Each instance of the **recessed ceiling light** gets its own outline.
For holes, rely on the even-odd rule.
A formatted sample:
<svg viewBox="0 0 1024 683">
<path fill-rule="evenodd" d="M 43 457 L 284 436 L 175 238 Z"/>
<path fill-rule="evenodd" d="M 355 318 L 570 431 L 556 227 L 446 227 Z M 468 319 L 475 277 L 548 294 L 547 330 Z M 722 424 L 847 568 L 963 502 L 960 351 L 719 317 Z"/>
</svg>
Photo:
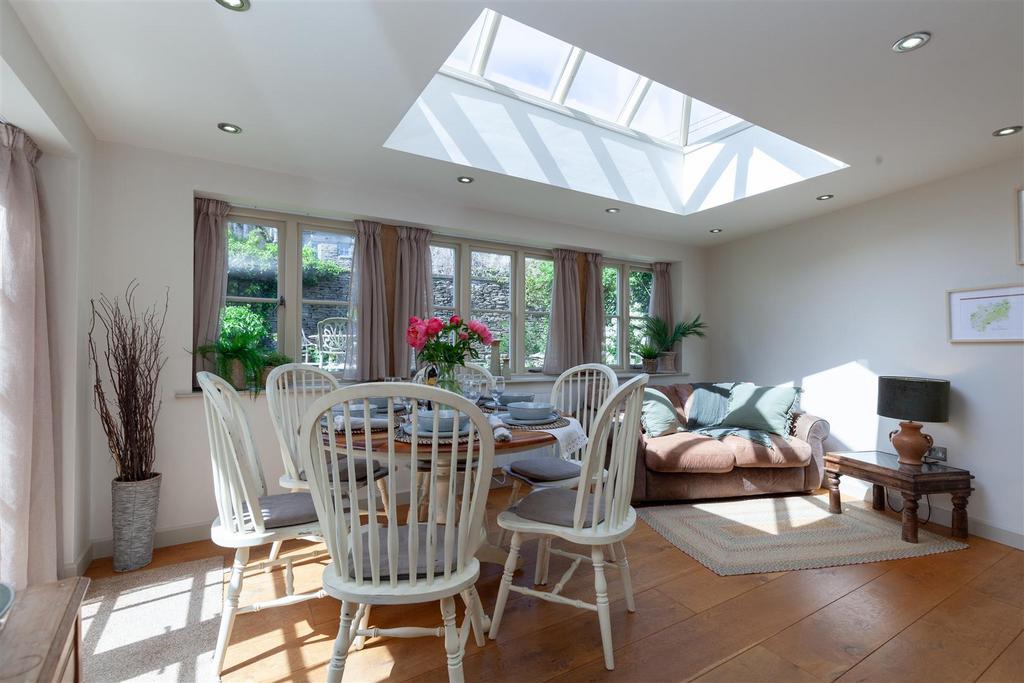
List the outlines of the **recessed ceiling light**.
<svg viewBox="0 0 1024 683">
<path fill-rule="evenodd" d="M 468 184 L 473 182 L 474 178 L 467 176 L 460 176 L 456 178 L 458 182 L 464 184 Z"/>
<path fill-rule="evenodd" d="M 718 234 L 723 232 L 723 228 L 713 228 L 715 229 L 710 229 L 709 232 L 713 234 Z"/>
<path fill-rule="evenodd" d="M 819 201 L 824 201 L 832 199 L 836 195 L 832 194 L 825 194 L 815 197 Z"/>
<path fill-rule="evenodd" d="M 242 128 L 240 126 L 230 123 L 222 122 L 217 124 L 217 126 L 221 131 L 232 134 L 238 134 L 242 132 Z"/>
<path fill-rule="evenodd" d="M 250 0 L 214 0 L 220 5 L 232 11 L 246 11 L 250 9 L 251 5 Z"/>
<path fill-rule="evenodd" d="M 616 214 L 620 212 L 620 209 L 616 207 L 610 207 L 605 209 L 606 212 L 610 214 Z"/>
<path fill-rule="evenodd" d="M 1015 134 L 1021 132 L 1023 126 L 1017 125 L 1013 126 L 1001 128 L 993 132 L 992 135 L 998 137 L 1003 137 Z"/>
<path fill-rule="evenodd" d="M 924 31 L 912 33 L 901 38 L 892 45 L 892 50 L 898 53 L 903 53 L 915 50 L 925 45 L 931 38 L 931 33 Z"/>
</svg>

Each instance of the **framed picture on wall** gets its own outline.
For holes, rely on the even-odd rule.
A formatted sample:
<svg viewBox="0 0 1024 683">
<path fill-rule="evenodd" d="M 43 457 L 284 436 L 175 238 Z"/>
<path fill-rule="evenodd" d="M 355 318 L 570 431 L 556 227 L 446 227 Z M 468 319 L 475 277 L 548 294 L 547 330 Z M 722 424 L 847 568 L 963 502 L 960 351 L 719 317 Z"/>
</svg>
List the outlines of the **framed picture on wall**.
<svg viewBox="0 0 1024 683">
<path fill-rule="evenodd" d="M 1017 263 L 1024 266 L 1024 189 L 1017 189 L 1017 227 L 1016 234 L 1017 238 L 1016 242 L 1017 250 Z"/>
<path fill-rule="evenodd" d="M 953 290 L 947 291 L 949 342 L 1024 342 L 1024 286 L 1018 285 L 1003 286 Z"/>
</svg>

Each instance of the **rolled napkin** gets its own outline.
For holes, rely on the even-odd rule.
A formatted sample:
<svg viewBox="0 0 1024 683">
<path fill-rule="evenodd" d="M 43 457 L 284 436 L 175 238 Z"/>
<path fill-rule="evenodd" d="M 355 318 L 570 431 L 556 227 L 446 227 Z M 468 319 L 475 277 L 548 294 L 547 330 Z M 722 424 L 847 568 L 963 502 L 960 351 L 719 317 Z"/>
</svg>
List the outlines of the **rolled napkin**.
<svg viewBox="0 0 1024 683">
<path fill-rule="evenodd" d="M 388 425 L 388 419 L 385 417 L 371 417 L 369 421 L 370 423 L 370 429 L 386 428 Z M 358 417 L 350 417 L 351 428 L 359 430 L 364 429 L 364 418 Z M 335 415 L 335 430 L 338 432 L 344 432 L 345 428 L 344 419 L 344 415 Z"/>
<path fill-rule="evenodd" d="M 493 430 L 493 434 L 495 442 L 506 442 L 512 439 L 511 433 L 500 418 L 496 415 L 493 414 L 488 416 L 488 421 Z"/>
</svg>

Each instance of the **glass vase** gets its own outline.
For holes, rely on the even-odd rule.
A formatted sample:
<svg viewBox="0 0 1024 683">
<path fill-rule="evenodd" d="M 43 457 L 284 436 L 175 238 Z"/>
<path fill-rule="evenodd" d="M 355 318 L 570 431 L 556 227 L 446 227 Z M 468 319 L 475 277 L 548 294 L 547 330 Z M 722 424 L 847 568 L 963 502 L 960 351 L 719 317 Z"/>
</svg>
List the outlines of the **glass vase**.
<svg viewBox="0 0 1024 683">
<path fill-rule="evenodd" d="M 435 365 L 438 375 L 434 386 L 462 395 L 461 386 L 457 374 L 457 369 L 461 365 L 454 363 L 436 363 Z"/>
</svg>

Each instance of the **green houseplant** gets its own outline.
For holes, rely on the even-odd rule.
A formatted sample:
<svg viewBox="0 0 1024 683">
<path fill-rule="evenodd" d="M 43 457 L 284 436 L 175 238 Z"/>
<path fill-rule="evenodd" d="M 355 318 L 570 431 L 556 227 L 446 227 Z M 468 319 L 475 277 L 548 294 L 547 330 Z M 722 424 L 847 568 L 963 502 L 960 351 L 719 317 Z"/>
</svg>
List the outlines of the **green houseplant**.
<svg viewBox="0 0 1024 683">
<path fill-rule="evenodd" d="M 272 369 L 279 366 L 288 364 L 294 362 L 291 357 L 278 352 L 268 352 L 263 355 L 263 365 L 260 378 L 259 386 L 266 386 L 268 376 Z"/>
<path fill-rule="evenodd" d="M 636 351 L 642 360 L 643 371 L 647 373 L 657 373 L 659 356 L 661 352 L 659 348 L 648 343 L 639 346 Z"/>
<path fill-rule="evenodd" d="M 649 345 L 659 350 L 657 370 L 661 372 L 678 372 L 676 346 L 683 338 L 692 337 L 704 338 L 707 325 L 698 313 L 691 321 L 677 323 L 674 327 L 661 318 L 654 316 L 648 316 L 644 318 L 642 331 L 647 340 Z"/>
<path fill-rule="evenodd" d="M 222 320 L 219 338 L 215 343 L 203 345 L 196 348 L 194 352 L 208 359 L 212 358 L 216 364 L 217 374 L 227 380 L 238 390 L 243 390 L 250 386 L 258 385 L 265 363 L 266 352 L 264 342 L 268 335 L 266 325 L 260 316 L 246 307 L 233 306 L 225 309 Z"/>
</svg>

